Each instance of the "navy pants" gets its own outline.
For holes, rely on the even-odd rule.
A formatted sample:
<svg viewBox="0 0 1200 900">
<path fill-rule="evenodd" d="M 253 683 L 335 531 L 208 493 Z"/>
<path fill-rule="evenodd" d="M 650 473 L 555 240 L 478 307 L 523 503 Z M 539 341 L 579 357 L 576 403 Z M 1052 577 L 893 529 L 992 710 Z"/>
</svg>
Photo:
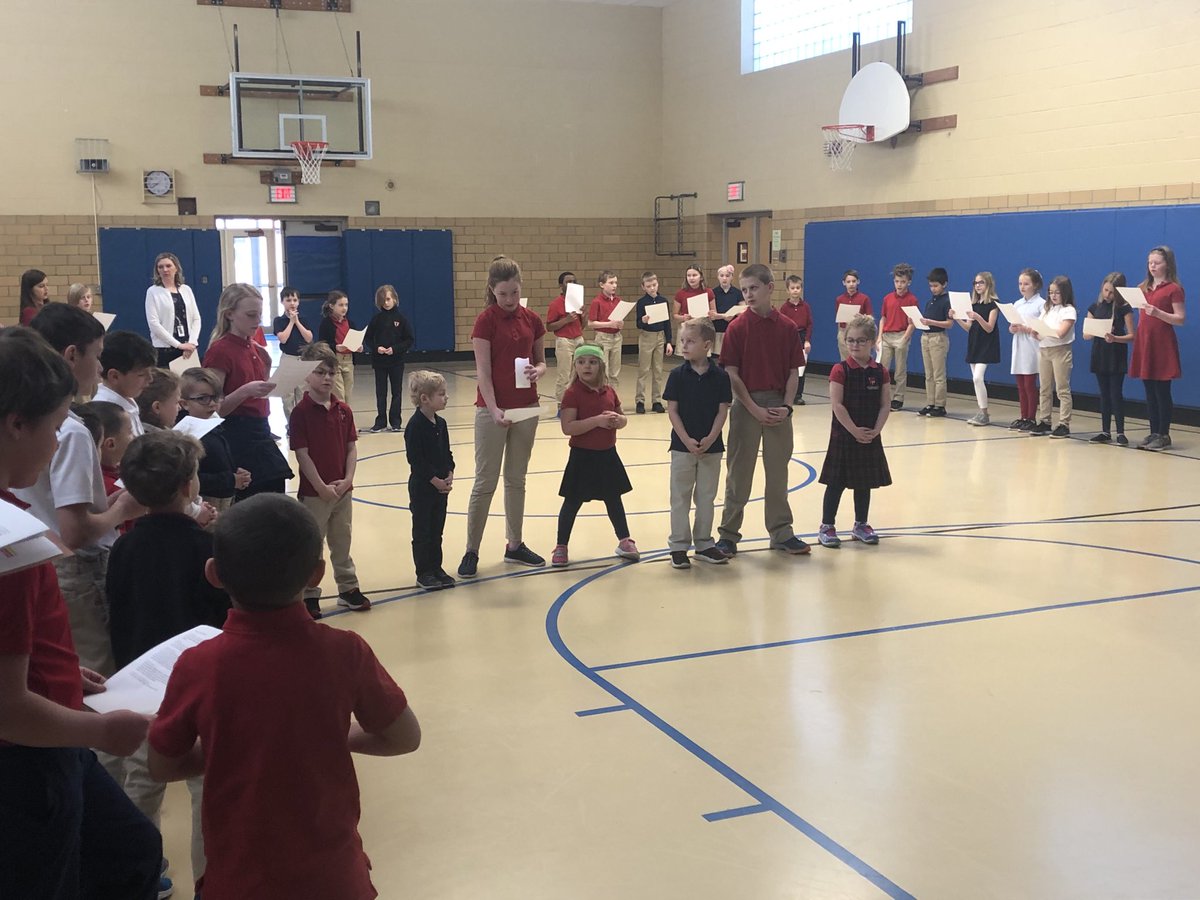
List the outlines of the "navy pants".
<svg viewBox="0 0 1200 900">
<path fill-rule="evenodd" d="M 92 750 L 73 748 L 30 748 L 0 747 L 0 897 L 29 900 L 152 900 L 157 897 L 163 843 L 159 831 L 133 804 L 98 762 Z"/>
</svg>

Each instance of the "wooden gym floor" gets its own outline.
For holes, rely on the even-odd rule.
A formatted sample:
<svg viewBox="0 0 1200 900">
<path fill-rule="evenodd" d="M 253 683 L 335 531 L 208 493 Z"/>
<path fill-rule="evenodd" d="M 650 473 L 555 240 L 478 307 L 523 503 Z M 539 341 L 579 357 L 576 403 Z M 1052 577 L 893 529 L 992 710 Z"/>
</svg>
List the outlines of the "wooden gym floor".
<svg viewBox="0 0 1200 900">
<path fill-rule="evenodd" d="M 621 564 L 601 503 L 587 506 L 574 531 L 571 568 L 532 570 L 502 564 L 502 485 L 495 496 L 476 581 L 432 595 L 414 590 L 402 434 L 362 435 L 356 488 L 354 558 L 373 611 L 327 615 L 327 625 L 361 632 L 408 694 L 423 727 L 424 746 L 408 758 L 357 758 L 363 805 L 361 832 L 383 898 L 869 898 L 1183 898 L 1200 896 L 1200 807 L 1194 769 L 1200 746 L 1192 687 L 1200 681 L 1200 552 L 1195 548 L 1200 442 L 1192 429 L 1174 429 L 1176 451 L 1158 454 L 1088 444 L 1096 417 L 1076 414 L 1071 440 L 1031 438 L 1006 431 L 1013 406 L 993 400 L 993 427 L 969 427 L 974 398 L 952 396 L 946 420 L 919 419 L 924 393 L 914 391 L 883 432 L 895 484 L 874 493 L 871 516 L 882 543 L 828 550 L 814 544 L 823 487 L 817 483 L 831 421 L 824 379 L 808 378 L 808 406 L 796 410 L 791 502 L 798 532 L 815 545 L 809 558 L 792 558 L 765 548 L 759 485 L 747 511 L 747 538 L 733 564 L 674 571 L 666 555 L 668 502 L 667 416 L 634 416 L 617 441 L 636 491 L 625 498 L 642 562 Z M 466 504 L 472 478 L 473 365 L 440 364 L 451 389 L 448 418 L 458 471 L 445 536 L 446 569 L 454 573 L 464 546 Z M 549 558 L 568 443 L 553 419 L 542 419 L 530 468 L 525 540 Z M 173 784 L 164 807 L 164 834 L 179 897 L 189 897 L 187 794 Z M 360 426 L 373 420 L 372 373 L 360 366 L 353 401 Z M 619 391 L 631 409 L 637 360 L 627 354 Z M 848 533 L 853 499 L 845 496 L 838 524 Z M 1134 444 L 1147 432 L 1142 420 L 1127 429 Z"/>
</svg>

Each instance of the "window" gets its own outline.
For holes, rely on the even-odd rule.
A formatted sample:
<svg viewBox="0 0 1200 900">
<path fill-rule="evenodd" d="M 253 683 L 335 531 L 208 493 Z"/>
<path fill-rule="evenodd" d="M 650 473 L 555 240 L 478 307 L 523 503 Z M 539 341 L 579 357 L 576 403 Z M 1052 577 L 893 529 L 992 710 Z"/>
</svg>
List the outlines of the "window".
<svg viewBox="0 0 1200 900">
<path fill-rule="evenodd" d="M 853 32 L 860 32 L 864 44 L 895 36 L 898 21 L 905 20 L 911 32 L 913 19 L 913 0 L 780 0 L 743 0 L 743 72 L 757 71 L 850 48 Z"/>
</svg>

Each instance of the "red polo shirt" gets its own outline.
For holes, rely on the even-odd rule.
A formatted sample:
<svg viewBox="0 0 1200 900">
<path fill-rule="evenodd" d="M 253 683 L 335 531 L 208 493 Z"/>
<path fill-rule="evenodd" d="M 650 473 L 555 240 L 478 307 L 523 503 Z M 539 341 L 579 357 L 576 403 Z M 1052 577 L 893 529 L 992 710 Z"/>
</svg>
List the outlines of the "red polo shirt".
<svg viewBox="0 0 1200 900">
<path fill-rule="evenodd" d="M 720 360 L 722 367 L 735 366 L 738 370 L 738 375 L 749 391 L 783 391 L 792 371 L 805 364 L 803 348 L 796 330 L 791 321 L 782 316 L 774 309 L 766 316 L 759 315 L 751 308 L 731 322 L 725 334 Z"/>
<path fill-rule="evenodd" d="M 329 898 L 365 900 L 378 896 L 370 880 L 370 865 L 357 830 L 360 813 L 359 789 L 347 740 L 351 716 L 370 732 L 381 731 L 395 721 L 408 705 L 404 694 L 359 635 L 312 621 L 301 602 L 278 609 L 252 612 L 235 609 L 229 612 L 222 634 L 183 652 L 170 677 L 165 697 L 148 737 L 153 748 L 170 758 L 184 756 L 200 739 L 205 758 L 202 822 L 208 865 L 201 884 L 206 900 L 243 900 L 247 898 Z"/>
<path fill-rule="evenodd" d="M 203 359 L 203 367 L 218 369 L 226 374 L 223 392 L 227 395 L 249 382 L 267 380 L 267 366 L 255 344 L 231 332 L 227 333 L 210 345 Z M 265 418 L 269 415 L 269 403 L 267 398 L 247 399 L 229 414 Z"/>
<path fill-rule="evenodd" d="M 576 379 L 570 385 L 564 393 L 561 405 L 563 409 L 574 407 L 577 411 L 577 420 L 583 420 L 607 411 L 620 411 L 619 399 L 611 386 L 606 385 L 598 390 L 589 387 Z M 570 436 L 569 446 L 592 450 L 605 450 L 616 446 L 616 430 L 597 427 L 582 434 Z"/>
<path fill-rule="evenodd" d="M 805 337 L 811 335 L 812 325 L 811 307 L 802 297 L 798 303 L 792 303 L 790 299 L 786 300 L 778 309 L 779 314 L 793 323 L 798 333 L 802 331 Z"/>
<path fill-rule="evenodd" d="M 547 324 L 554 322 L 567 317 L 564 295 L 559 295 L 549 306 L 546 320 Z M 583 331 L 581 321 L 577 318 L 553 333 L 556 338 L 576 339 L 582 336 Z"/>
<path fill-rule="evenodd" d="M 494 302 L 485 308 L 476 319 L 471 335 L 472 339 L 487 340 L 491 346 L 491 375 L 497 406 L 502 409 L 529 407 L 538 403 L 537 387 L 516 388 L 514 360 L 518 358 L 533 358 L 534 343 L 543 340 L 546 330 L 539 316 L 526 308 L 519 306 L 509 314 Z M 477 389 L 476 407 L 487 406 L 481 394 Z"/>
<path fill-rule="evenodd" d="M 859 291 L 852 297 L 844 292 L 838 296 L 834 305 L 847 305 L 856 306 L 861 314 L 869 316 L 873 316 L 873 309 L 871 299 L 863 291 Z M 839 330 L 846 328 L 846 323 L 838 323 Z"/>
<path fill-rule="evenodd" d="M 350 329 L 350 322 L 347 317 L 343 317 L 340 321 L 334 319 L 335 343 L 335 352 L 345 355 L 352 355 L 352 351 L 346 350 L 337 350 L 336 347 L 344 344 L 345 339 Z"/>
<path fill-rule="evenodd" d="M 701 290 L 681 289 L 674 296 L 678 315 L 688 314 L 688 304 L 687 302 L 690 297 L 706 294 L 709 304 L 709 311 L 712 312 L 715 308 L 715 296 L 710 289 Z"/>
<path fill-rule="evenodd" d="M 292 412 L 289 421 L 289 443 L 293 450 L 306 449 L 322 480 L 327 484 L 345 476 L 347 451 L 357 437 L 353 414 L 349 406 L 331 395 L 329 409 L 313 400 L 307 391 Z M 318 494 L 301 469 L 298 496 L 314 497 Z"/>
<path fill-rule="evenodd" d="M 605 294 L 601 293 L 593 299 L 588 311 L 588 320 L 593 322 L 608 321 L 611 314 L 622 298 L 616 295 L 609 299 Z M 617 327 L 595 328 L 598 333 L 617 334 L 621 333 L 621 328 Z"/>
<path fill-rule="evenodd" d="M 82 692 L 79 661 L 74 648 L 66 608 L 52 563 L 48 561 L 35 566 L 0 576 L 0 656 L 29 656 L 27 686 L 31 692 L 62 706 L 77 710 L 82 708 Z M 30 507 L 6 491 L 0 489 L 0 500 L 24 510 Z"/>
<path fill-rule="evenodd" d="M 887 294 L 883 300 L 881 316 L 882 320 L 881 332 L 889 333 L 906 331 L 911 321 L 907 315 L 901 309 L 907 306 L 918 307 L 918 300 L 912 292 L 908 291 L 902 297 L 893 292 Z"/>
</svg>

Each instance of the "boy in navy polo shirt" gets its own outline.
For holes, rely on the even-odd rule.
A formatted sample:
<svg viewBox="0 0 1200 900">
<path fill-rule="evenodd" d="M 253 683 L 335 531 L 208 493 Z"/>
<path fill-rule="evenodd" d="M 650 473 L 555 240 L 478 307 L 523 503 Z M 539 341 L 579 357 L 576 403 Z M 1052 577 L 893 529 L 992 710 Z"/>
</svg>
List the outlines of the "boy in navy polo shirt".
<svg viewBox="0 0 1200 900">
<path fill-rule="evenodd" d="M 281 353 L 298 357 L 304 346 L 312 342 L 314 334 L 299 315 L 300 297 L 298 289 L 290 286 L 284 286 L 281 295 L 283 314 L 273 319 L 273 332 L 278 340 Z M 304 389 L 297 387 L 291 396 L 283 398 L 284 415 L 288 418 L 299 401 Z"/>
<path fill-rule="evenodd" d="M 717 337 L 714 327 L 707 319 L 692 319 L 680 326 L 679 349 L 685 361 L 670 373 L 664 394 L 672 427 L 671 444 L 671 533 L 669 538 L 672 566 L 677 569 L 689 569 L 688 548 L 694 546 L 697 558 L 708 563 L 722 564 L 728 561 L 726 554 L 716 547 L 712 534 L 715 497 L 719 481 L 721 458 L 724 448 L 721 435 L 732 401 L 730 377 L 709 358 Z M 694 496 L 695 509 L 694 526 L 688 519 Z"/>
<path fill-rule="evenodd" d="M 289 418 L 289 442 L 296 454 L 300 470 L 299 499 L 315 516 L 323 538 L 328 542 L 338 593 L 337 605 L 356 611 L 369 611 L 370 601 L 360 590 L 350 549 L 352 532 L 352 489 L 355 470 L 357 433 L 351 408 L 333 395 L 334 377 L 339 364 L 332 348 L 323 341 L 305 347 L 301 359 L 319 363 L 306 378 L 307 391 Z M 305 588 L 305 603 L 313 619 L 321 618 L 319 584 Z"/>
<path fill-rule="evenodd" d="M 930 328 L 922 333 L 921 348 L 925 374 L 925 383 L 928 404 L 917 414 L 928 417 L 945 417 L 947 389 L 946 367 L 949 345 L 947 329 L 952 326 L 951 308 L 947 291 L 948 275 L 945 268 L 938 267 L 931 270 L 928 275 L 928 283 L 932 298 L 926 304 L 922 321 Z"/>
<path fill-rule="evenodd" d="M 662 404 L 663 366 L 664 356 L 671 356 L 673 352 L 670 318 L 653 324 L 648 321 L 647 306 L 667 302 L 658 292 L 659 282 L 656 273 L 646 272 L 642 275 L 643 296 L 637 301 L 634 313 L 639 335 L 639 366 L 635 397 L 637 414 L 645 413 L 645 383 L 649 379 L 653 413 L 662 413 L 666 411 Z"/>
<path fill-rule="evenodd" d="M 359 635 L 313 622 L 300 601 L 306 588 L 318 587 L 324 574 L 321 531 L 310 512 L 289 497 L 272 493 L 243 500 L 219 518 L 214 530 L 214 557 L 205 565 L 208 581 L 227 590 L 233 605 L 221 634 L 183 652 L 171 674 L 162 705 L 150 732 L 150 774 L 163 782 L 204 775 L 203 828 L 208 867 L 198 888 L 207 900 L 254 898 L 367 898 L 376 896 L 358 828 L 360 805 L 352 753 L 386 756 L 413 752 L 420 744 L 420 729 L 403 693 Z"/>
<path fill-rule="evenodd" d="M 729 556 L 735 555 L 761 443 L 765 479 L 764 514 L 771 548 L 794 554 L 808 554 L 811 548 L 794 533 L 788 495 L 787 470 L 793 447 L 793 434 L 790 419 L 798 383 L 798 368 L 805 363 L 802 346 L 795 326 L 772 307 L 773 273 L 766 265 L 754 264 L 741 271 L 740 287 L 749 309 L 733 321 L 727 329 L 720 362 L 729 376 L 735 400 L 730 413 L 725 502 L 717 547 Z"/>
</svg>

